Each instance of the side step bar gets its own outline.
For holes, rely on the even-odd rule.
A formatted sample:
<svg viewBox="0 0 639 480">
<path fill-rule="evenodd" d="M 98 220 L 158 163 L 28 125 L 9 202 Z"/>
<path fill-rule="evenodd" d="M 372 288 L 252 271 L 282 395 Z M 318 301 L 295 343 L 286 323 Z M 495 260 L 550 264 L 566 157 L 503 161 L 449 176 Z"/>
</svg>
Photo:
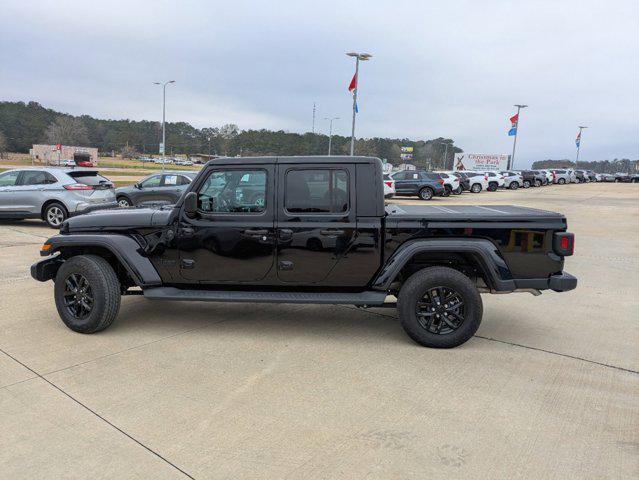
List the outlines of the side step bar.
<svg viewBox="0 0 639 480">
<path fill-rule="evenodd" d="M 384 304 L 387 292 L 373 291 L 368 291 L 353 293 L 334 293 L 259 291 L 232 291 L 220 290 L 216 291 L 204 290 L 185 290 L 172 287 L 156 287 L 145 289 L 143 293 L 146 298 L 154 300 L 172 300 L 195 301 L 228 302 L 280 303 L 309 304 L 337 304 L 377 306 Z"/>
</svg>

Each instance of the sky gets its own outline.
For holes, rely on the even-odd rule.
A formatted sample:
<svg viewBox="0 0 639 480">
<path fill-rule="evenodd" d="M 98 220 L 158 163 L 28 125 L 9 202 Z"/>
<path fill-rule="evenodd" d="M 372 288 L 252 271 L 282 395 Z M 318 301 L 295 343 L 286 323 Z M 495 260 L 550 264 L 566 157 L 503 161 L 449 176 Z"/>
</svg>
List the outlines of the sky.
<svg viewBox="0 0 639 480">
<path fill-rule="evenodd" d="M 243 1 L 47 1 L 1 0 L 0 15 L 5 20 L 0 31 L 0 101 L 36 101 L 49 108 L 77 115 L 86 114 L 100 118 L 161 120 L 163 94 L 154 81 L 176 80 L 167 89 L 167 121 L 185 121 L 199 128 L 234 123 L 243 129 L 266 128 L 300 133 L 311 131 L 313 103 L 317 105 L 315 132 L 328 132 L 328 117 L 340 117 L 334 123 L 334 133 L 350 136 L 352 100 L 347 88 L 354 71 L 354 60 L 344 54 L 350 50 L 373 54 L 370 61 L 361 63 L 356 136 L 425 139 L 440 137 L 453 138 L 456 145 L 470 153 L 512 153 L 512 138 L 506 135 L 517 103 L 530 105 L 521 112 L 516 157 L 524 166 L 541 159 L 574 159 L 577 125 L 585 125 L 580 160 L 639 159 L 639 0 L 470 1 L 312 1 L 299 0 Z"/>
</svg>

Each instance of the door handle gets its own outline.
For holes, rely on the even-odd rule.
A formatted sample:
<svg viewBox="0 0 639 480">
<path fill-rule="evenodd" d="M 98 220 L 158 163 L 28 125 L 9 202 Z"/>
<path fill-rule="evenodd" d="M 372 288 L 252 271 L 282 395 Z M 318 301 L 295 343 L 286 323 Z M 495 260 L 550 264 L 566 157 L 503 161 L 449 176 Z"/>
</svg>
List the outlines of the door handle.
<svg viewBox="0 0 639 480">
<path fill-rule="evenodd" d="M 325 230 L 321 230 L 320 233 L 322 235 L 331 236 L 344 235 L 345 231 L 344 230 L 334 229 L 327 229 Z"/>
<path fill-rule="evenodd" d="M 268 234 L 268 230 L 264 229 L 248 229 L 243 231 L 243 233 L 246 235 L 266 235 Z"/>
</svg>

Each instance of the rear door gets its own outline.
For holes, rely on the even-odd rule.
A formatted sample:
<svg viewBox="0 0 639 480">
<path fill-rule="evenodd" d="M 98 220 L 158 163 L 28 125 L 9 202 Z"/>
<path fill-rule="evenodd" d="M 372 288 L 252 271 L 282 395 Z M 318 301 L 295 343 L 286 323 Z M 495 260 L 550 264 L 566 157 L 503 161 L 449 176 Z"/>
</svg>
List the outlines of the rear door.
<svg viewBox="0 0 639 480">
<path fill-rule="evenodd" d="M 355 166 L 342 164 L 331 167 L 324 164 L 314 164 L 296 165 L 278 164 L 278 199 L 277 222 L 278 247 L 277 252 L 277 275 L 280 281 L 288 283 L 315 284 L 319 283 L 330 284 L 330 274 L 337 264 L 345 259 L 348 249 L 356 235 L 356 218 L 354 194 L 355 188 Z"/>
<path fill-rule="evenodd" d="M 395 174 L 393 177 L 395 181 L 395 187 L 396 193 L 401 194 L 417 194 L 419 189 L 420 181 L 420 177 L 418 172 L 412 171 L 406 171 Z"/>
<path fill-rule="evenodd" d="M 185 189 L 189 182 L 189 181 L 184 175 L 172 173 L 163 174 L 159 191 L 160 200 L 171 204 L 176 203 Z"/>
</svg>

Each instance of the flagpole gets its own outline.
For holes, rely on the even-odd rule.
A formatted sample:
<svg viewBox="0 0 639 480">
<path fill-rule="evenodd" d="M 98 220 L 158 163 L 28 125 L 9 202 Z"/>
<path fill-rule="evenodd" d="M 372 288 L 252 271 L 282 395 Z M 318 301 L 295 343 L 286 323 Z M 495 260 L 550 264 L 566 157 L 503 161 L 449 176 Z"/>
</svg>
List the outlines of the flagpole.
<svg viewBox="0 0 639 480">
<path fill-rule="evenodd" d="M 587 126 L 579 126 L 579 133 L 578 137 L 579 141 L 577 145 L 577 151 L 575 165 L 575 169 L 577 169 L 578 162 L 579 158 L 580 148 L 582 132 L 583 129 L 588 128 Z"/>
<path fill-rule="evenodd" d="M 516 104 L 517 110 L 517 122 L 515 128 L 515 132 L 513 144 L 513 148 L 511 158 L 511 164 L 510 169 L 514 169 L 515 152 L 518 132 L 519 122 L 519 118 L 520 110 L 527 107 L 527 105 L 520 104 Z"/>
<path fill-rule="evenodd" d="M 358 77 L 359 62 L 360 60 L 365 61 L 369 59 L 372 55 L 365 53 L 350 52 L 346 55 L 356 58 L 355 83 L 353 93 L 353 102 L 352 125 L 351 143 L 350 150 L 350 155 L 354 157 L 355 137 L 355 128 L 357 108 L 357 99 L 358 87 L 359 75 Z"/>
<path fill-rule="evenodd" d="M 358 76 L 359 60 L 360 60 L 358 55 L 356 58 L 355 82 L 355 86 L 353 94 L 353 101 L 352 124 L 352 130 L 350 152 L 351 157 L 354 155 L 355 133 L 356 114 L 357 104 L 357 100 L 358 80 L 359 80 Z"/>
</svg>

